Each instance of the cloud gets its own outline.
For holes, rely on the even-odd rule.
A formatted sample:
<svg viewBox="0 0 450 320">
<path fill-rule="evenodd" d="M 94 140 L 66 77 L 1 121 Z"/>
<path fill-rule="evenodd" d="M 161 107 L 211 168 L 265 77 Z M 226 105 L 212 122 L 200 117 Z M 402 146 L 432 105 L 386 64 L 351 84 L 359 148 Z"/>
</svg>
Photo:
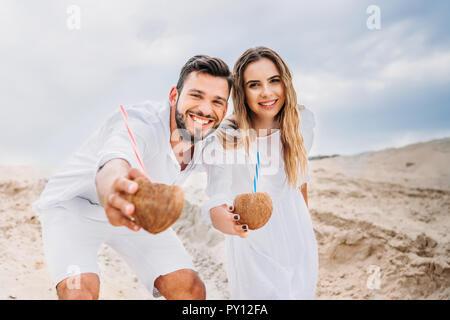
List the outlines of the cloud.
<svg viewBox="0 0 450 320">
<path fill-rule="evenodd" d="M 17 1 L 2 1 L 0 16 L 0 48 L 2 63 L 0 78 L 0 95 L 2 99 L 0 149 L 10 151 L 9 158 L 2 152 L 0 162 L 16 159 L 48 159 L 62 162 L 119 103 L 129 104 L 148 99 L 157 100 L 165 99 L 186 59 L 195 54 L 204 53 L 221 57 L 231 66 L 244 49 L 258 45 L 266 45 L 278 51 L 291 68 L 300 102 L 312 108 L 319 123 L 316 150 L 321 153 L 331 152 L 336 144 L 355 152 L 364 148 L 364 144 L 354 143 L 346 146 L 346 140 L 356 135 L 371 140 L 377 130 L 366 121 L 376 117 L 379 129 L 391 134 L 424 129 L 420 110 L 425 100 L 427 104 L 427 125 L 439 130 L 449 122 L 450 114 L 443 109 L 448 103 L 448 76 L 450 47 L 446 31 L 450 27 L 445 12 L 447 2 L 420 3 L 380 1 L 382 30 L 372 32 L 366 28 L 366 9 L 371 1 L 331 1 L 319 4 L 305 1 L 191 1 L 99 1 L 77 0 L 22 3 Z M 78 5 L 81 10 L 81 30 L 67 29 L 68 5 Z M 390 118 L 394 115 L 400 118 L 406 113 L 409 119 L 399 125 Z M 363 133 L 358 125 L 365 126 Z"/>
<path fill-rule="evenodd" d="M 417 31 L 417 25 L 413 19 L 403 19 L 383 27 L 381 31 L 367 32 L 360 35 L 347 45 L 343 47 L 339 54 L 331 57 L 327 60 L 326 67 L 311 68 L 311 64 L 298 67 L 294 70 L 294 82 L 296 90 L 304 104 L 314 106 L 319 110 L 365 108 L 375 107 L 369 100 L 379 100 L 387 96 L 391 96 L 397 92 L 402 95 L 406 89 L 412 86 L 426 88 L 432 85 L 441 85 L 450 84 L 450 47 L 430 47 L 427 43 L 432 33 L 429 27 Z"/>
<path fill-rule="evenodd" d="M 386 66 L 380 73 L 379 77 L 387 81 L 412 81 L 419 82 L 424 81 L 441 82 L 448 83 L 450 80 L 450 50 L 447 52 L 442 52 L 432 53 L 427 56 L 414 59 L 404 59 L 395 61 Z"/>
</svg>

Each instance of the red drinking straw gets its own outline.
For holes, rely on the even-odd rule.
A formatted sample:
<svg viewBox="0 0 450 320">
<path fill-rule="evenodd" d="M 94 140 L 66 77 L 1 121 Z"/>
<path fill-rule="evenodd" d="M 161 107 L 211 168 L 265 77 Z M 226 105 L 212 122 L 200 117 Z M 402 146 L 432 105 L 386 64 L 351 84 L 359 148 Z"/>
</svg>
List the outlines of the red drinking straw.
<svg viewBox="0 0 450 320">
<path fill-rule="evenodd" d="M 140 165 L 142 170 L 147 177 L 147 175 L 145 169 L 141 160 L 139 156 L 138 147 L 130 128 L 129 125 L 128 117 L 123 106 L 121 105 L 120 104 L 120 108 L 122 112 L 123 119 L 125 123 L 125 125 L 130 137 L 134 152 Z"/>
</svg>

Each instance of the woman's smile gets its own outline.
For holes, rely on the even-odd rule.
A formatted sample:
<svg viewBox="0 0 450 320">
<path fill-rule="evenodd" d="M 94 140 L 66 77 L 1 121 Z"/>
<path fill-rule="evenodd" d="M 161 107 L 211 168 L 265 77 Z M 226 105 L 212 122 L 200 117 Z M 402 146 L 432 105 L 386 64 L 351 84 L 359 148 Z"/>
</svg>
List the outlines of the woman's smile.
<svg viewBox="0 0 450 320">
<path fill-rule="evenodd" d="M 260 102 L 258 104 L 261 108 L 269 110 L 276 106 L 276 104 L 278 101 L 278 99 L 274 99 L 272 100 L 268 100 Z"/>
</svg>

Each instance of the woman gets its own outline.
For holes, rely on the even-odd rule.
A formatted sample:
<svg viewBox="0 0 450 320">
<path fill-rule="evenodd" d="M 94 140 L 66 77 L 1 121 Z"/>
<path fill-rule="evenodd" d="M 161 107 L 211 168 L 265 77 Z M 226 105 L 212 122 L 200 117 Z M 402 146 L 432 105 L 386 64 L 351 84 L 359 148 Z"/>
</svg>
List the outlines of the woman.
<svg viewBox="0 0 450 320">
<path fill-rule="evenodd" d="M 209 158 L 205 163 L 208 175 L 208 184 L 206 192 L 209 198 L 202 208 L 203 215 L 218 230 L 226 235 L 227 271 L 232 299 L 314 299 L 318 270 L 318 256 L 316 240 L 307 206 L 306 183 L 309 179 L 307 172 L 307 152 L 311 147 L 313 134 L 314 118 L 310 111 L 298 106 L 290 72 L 286 64 L 277 53 L 267 47 L 256 47 L 244 52 L 234 65 L 233 114 L 229 119 L 225 120 L 217 132 L 217 138 L 205 151 Z M 238 194 L 253 192 L 255 187 L 257 192 L 267 192 L 272 199 L 273 211 L 270 219 L 261 229 L 249 231 L 247 225 L 239 224 L 239 215 L 233 213 L 233 200 Z M 258 178 L 254 184 L 257 153 L 260 161 Z"/>
</svg>

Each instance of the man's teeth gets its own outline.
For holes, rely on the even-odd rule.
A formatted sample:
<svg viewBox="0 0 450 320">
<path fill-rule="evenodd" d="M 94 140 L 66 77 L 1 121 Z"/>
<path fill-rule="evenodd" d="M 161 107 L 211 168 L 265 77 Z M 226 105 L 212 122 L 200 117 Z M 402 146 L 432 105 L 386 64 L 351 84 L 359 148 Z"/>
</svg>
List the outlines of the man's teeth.
<svg viewBox="0 0 450 320">
<path fill-rule="evenodd" d="M 196 122 L 202 124 L 206 124 L 210 122 L 209 120 L 202 120 L 196 117 L 191 115 L 192 119 Z"/>
</svg>

